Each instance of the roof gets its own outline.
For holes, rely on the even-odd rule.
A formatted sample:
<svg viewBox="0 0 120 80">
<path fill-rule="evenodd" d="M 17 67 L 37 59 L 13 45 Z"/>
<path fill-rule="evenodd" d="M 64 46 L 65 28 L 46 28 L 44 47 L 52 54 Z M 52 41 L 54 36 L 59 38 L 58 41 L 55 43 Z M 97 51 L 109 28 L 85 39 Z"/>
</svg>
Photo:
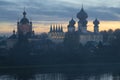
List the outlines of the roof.
<svg viewBox="0 0 120 80">
<path fill-rule="evenodd" d="M 7 39 L 17 39 L 17 37 L 14 33 L 13 35 L 12 35 Z"/>
<path fill-rule="evenodd" d="M 29 20 L 25 17 L 23 17 L 20 21 L 21 24 L 24 24 L 29 23 Z"/>
<path fill-rule="evenodd" d="M 86 19 L 88 16 L 86 12 L 84 11 L 83 7 L 82 7 L 80 12 L 78 12 L 77 17 L 79 19 Z"/>
<path fill-rule="evenodd" d="M 27 14 L 24 10 L 23 15 L 23 17 L 20 21 L 21 24 L 25 24 L 30 22 L 29 21 L 26 17 L 26 13 Z"/>
</svg>

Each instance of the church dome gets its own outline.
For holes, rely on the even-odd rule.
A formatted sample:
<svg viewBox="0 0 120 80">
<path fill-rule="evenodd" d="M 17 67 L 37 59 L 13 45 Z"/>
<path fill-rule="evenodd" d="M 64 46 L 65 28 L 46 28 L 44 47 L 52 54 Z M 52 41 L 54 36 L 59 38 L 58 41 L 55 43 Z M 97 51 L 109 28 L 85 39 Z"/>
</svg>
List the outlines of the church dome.
<svg viewBox="0 0 120 80">
<path fill-rule="evenodd" d="M 29 21 L 26 17 L 26 13 L 27 14 L 24 10 L 23 15 L 23 17 L 20 21 L 21 24 L 25 24 L 30 22 Z"/>
<path fill-rule="evenodd" d="M 29 20 L 28 19 L 24 17 L 24 19 L 23 17 L 20 21 L 21 24 L 23 24 L 29 23 Z"/>
<path fill-rule="evenodd" d="M 75 23 L 74 19 L 72 18 L 69 22 L 69 24 L 74 25 Z"/>
<path fill-rule="evenodd" d="M 80 12 L 77 14 L 77 18 L 80 19 L 84 19 L 88 18 L 88 16 L 86 12 L 85 12 L 83 8 L 82 8 Z"/>
<path fill-rule="evenodd" d="M 93 24 L 99 24 L 99 20 L 98 22 L 97 17 L 93 22 Z"/>
</svg>

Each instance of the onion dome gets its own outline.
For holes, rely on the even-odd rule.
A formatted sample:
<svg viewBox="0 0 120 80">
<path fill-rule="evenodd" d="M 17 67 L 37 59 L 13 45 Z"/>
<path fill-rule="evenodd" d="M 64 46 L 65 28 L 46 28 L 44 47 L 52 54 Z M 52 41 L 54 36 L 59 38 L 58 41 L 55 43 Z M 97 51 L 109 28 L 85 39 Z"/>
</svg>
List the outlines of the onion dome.
<svg viewBox="0 0 120 80">
<path fill-rule="evenodd" d="M 97 19 L 97 17 L 93 22 L 93 24 L 98 25 L 100 23 Z"/>
<path fill-rule="evenodd" d="M 80 19 L 84 19 L 88 18 L 88 16 L 86 12 L 84 11 L 83 6 L 81 10 L 77 15 L 77 18 Z"/>
<path fill-rule="evenodd" d="M 13 30 L 13 34 L 7 39 L 16 39 L 17 37 L 15 33 L 15 30 Z"/>
<path fill-rule="evenodd" d="M 52 32 L 52 24 L 50 27 L 50 32 Z"/>
<path fill-rule="evenodd" d="M 20 21 L 21 24 L 25 24 L 29 23 L 29 21 L 26 17 L 26 13 L 27 14 L 24 10 L 23 15 L 23 17 Z"/>
<path fill-rule="evenodd" d="M 25 17 L 27 13 L 24 11 L 23 14 Z"/>
<path fill-rule="evenodd" d="M 74 25 L 75 23 L 74 19 L 72 18 L 69 22 L 70 25 Z"/>
<path fill-rule="evenodd" d="M 13 30 L 13 34 L 15 34 L 15 30 Z"/>
</svg>

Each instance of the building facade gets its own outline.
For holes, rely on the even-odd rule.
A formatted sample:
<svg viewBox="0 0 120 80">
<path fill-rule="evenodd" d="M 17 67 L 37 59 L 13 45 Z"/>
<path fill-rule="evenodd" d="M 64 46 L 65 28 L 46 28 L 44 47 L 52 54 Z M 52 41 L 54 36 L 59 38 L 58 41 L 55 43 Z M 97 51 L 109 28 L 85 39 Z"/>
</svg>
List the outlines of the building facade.
<svg viewBox="0 0 120 80">
<path fill-rule="evenodd" d="M 79 44 L 79 36 L 77 32 L 75 30 L 75 23 L 76 23 L 74 19 L 72 18 L 69 22 L 68 27 L 67 25 L 68 31 L 65 33 L 64 44 L 67 48 L 72 49 L 78 48 Z"/>
<path fill-rule="evenodd" d="M 103 37 L 99 32 L 99 25 L 100 23 L 98 19 L 96 19 L 93 21 L 94 27 L 94 32 L 91 32 L 87 30 L 87 25 L 88 21 L 87 20 L 88 16 L 86 12 L 85 13 L 83 6 L 80 11 L 80 12 L 77 13 L 78 23 L 77 30 L 75 25 L 76 23 L 76 21 L 72 18 L 69 22 L 68 26 L 67 27 L 68 31 L 65 33 L 63 30 L 63 29 L 62 25 L 51 25 L 50 27 L 50 31 L 48 33 L 48 37 L 45 39 L 48 39 L 54 43 L 58 44 L 60 43 L 64 43 L 64 42 L 68 44 L 72 43 L 71 44 L 71 48 L 72 46 L 72 45 L 76 43 L 76 45 L 81 43 L 81 44 L 85 45 L 86 43 L 92 41 L 90 42 L 95 42 L 100 43 L 98 42 L 103 42 Z M 32 28 L 32 23 L 26 16 L 27 14 L 25 10 L 24 10 L 23 14 L 23 18 L 19 21 L 17 23 L 17 32 L 13 31 L 13 35 L 8 38 L 8 46 L 10 46 L 10 49 L 17 41 L 18 40 L 25 41 L 26 39 L 30 42 L 35 42 L 37 39 L 37 41 L 41 40 L 36 37 L 33 36 L 35 36 L 34 32 Z"/>
<path fill-rule="evenodd" d="M 79 39 L 79 41 L 80 42 L 77 42 L 82 44 L 84 45 L 88 42 L 97 42 L 95 43 L 103 42 L 103 35 L 99 33 L 99 25 L 100 23 L 98 19 L 96 19 L 93 21 L 94 27 L 94 32 L 91 32 L 87 30 L 88 25 L 87 27 L 88 20 L 87 22 L 88 15 L 84 10 L 83 6 L 80 11 L 80 12 L 77 13 L 76 17 L 77 17 L 79 21 L 78 22 L 77 30 L 74 28 L 76 28 L 75 26 L 76 22 L 73 18 L 70 20 L 68 25 L 67 28 L 68 31 L 65 33 L 62 31 L 64 30 L 60 31 L 60 27 L 51 26 L 50 28 L 50 32 L 48 33 L 49 37 L 49 40 L 50 38 L 53 42 L 57 43 L 62 42 L 64 42 L 64 39 L 66 44 L 67 41 L 65 40 L 70 40 L 67 42 L 69 42 L 73 43 L 70 41 L 78 41 L 78 40 L 76 40 L 74 39 Z"/>
<path fill-rule="evenodd" d="M 6 44 L 7 42 L 7 49 L 13 48 L 15 44 L 19 41 L 23 41 L 31 39 L 34 35 L 34 31 L 32 29 L 32 22 L 28 20 L 30 19 L 27 19 L 26 14 L 27 16 L 27 14 L 25 10 L 24 10 L 23 14 L 23 18 L 21 20 L 17 22 L 17 31 L 13 30 L 13 34 L 8 38 Z"/>
<path fill-rule="evenodd" d="M 79 19 L 78 24 L 78 28 L 77 32 L 79 33 L 79 42 L 84 45 L 88 42 L 91 42 L 89 41 L 94 42 L 100 43 L 98 42 L 103 42 L 103 38 L 102 34 L 99 33 L 99 26 L 100 22 L 96 19 L 93 21 L 94 27 L 94 32 L 91 32 L 87 30 L 88 25 L 87 27 L 88 20 L 87 22 L 87 20 L 88 16 L 86 12 L 84 11 L 83 6 L 80 11 L 79 13 L 78 11 L 77 18 Z"/>
<path fill-rule="evenodd" d="M 48 33 L 48 37 L 52 42 L 57 43 L 62 43 L 64 39 L 65 35 L 65 33 L 64 33 L 62 25 L 60 26 L 61 25 L 57 26 L 59 25 L 54 26 L 56 25 L 51 25 L 50 27 L 50 31 Z"/>
<path fill-rule="evenodd" d="M 19 38 L 24 37 L 22 36 L 29 38 L 31 38 L 33 36 L 34 32 L 32 29 L 32 22 L 28 20 L 30 19 L 27 19 L 26 14 L 27 16 L 27 14 L 24 10 L 23 14 L 23 18 L 19 21 L 17 23 L 17 34 Z"/>
</svg>

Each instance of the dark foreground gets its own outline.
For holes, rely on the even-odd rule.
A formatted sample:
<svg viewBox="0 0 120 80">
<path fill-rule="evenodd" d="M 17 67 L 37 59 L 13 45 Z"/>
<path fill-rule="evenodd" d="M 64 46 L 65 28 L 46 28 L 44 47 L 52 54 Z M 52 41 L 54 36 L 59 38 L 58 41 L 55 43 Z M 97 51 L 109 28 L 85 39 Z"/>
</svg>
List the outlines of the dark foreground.
<svg viewBox="0 0 120 80">
<path fill-rule="evenodd" d="M 76 64 L 70 64 L 54 65 L 32 65 L 16 66 L 4 66 L 0 67 L 0 76 L 1 74 L 0 78 L 1 80 L 5 79 L 10 80 L 82 80 L 80 79 L 85 80 L 119 80 L 120 72 L 120 64 L 118 63 L 112 63 L 110 64 L 78 64 L 80 65 Z"/>
<path fill-rule="evenodd" d="M 0 72 L 3 73 L 14 73 L 22 71 L 27 71 L 35 73 L 37 72 L 46 73 L 55 73 L 53 72 L 60 73 L 103 73 L 112 72 L 110 73 L 114 72 L 117 73 L 115 72 L 120 72 L 120 63 L 109 63 L 111 64 L 107 63 L 109 64 L 69 64 L 55 65 L 31 65 L 17 66 L 1 66 L 0 68 Z"/>
</svg>

